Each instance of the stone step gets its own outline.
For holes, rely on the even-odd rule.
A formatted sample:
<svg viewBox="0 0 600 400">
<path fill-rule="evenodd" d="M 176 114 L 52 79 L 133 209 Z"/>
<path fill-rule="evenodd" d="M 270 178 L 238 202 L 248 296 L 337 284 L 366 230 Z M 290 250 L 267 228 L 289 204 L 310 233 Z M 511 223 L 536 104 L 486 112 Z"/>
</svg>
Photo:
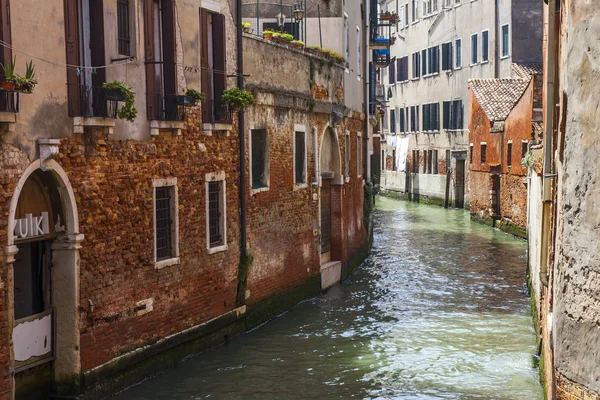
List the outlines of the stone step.
<svg viewBox="0 0 600 400">
<path fill-rule="evenodd" d="M 321 289 L 324 290 L 340 282 L 341 278 L 341 268 L 342 266 L 340 261 L 331 261 L 324 264 L 320 266 L 321 276 Z"/>
</svg>

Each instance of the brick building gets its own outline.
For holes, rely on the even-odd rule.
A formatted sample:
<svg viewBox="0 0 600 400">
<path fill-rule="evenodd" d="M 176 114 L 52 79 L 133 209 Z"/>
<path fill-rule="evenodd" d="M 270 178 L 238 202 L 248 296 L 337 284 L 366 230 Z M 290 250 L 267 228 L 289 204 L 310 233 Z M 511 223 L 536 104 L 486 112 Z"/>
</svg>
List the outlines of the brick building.
<svg viewBox="0 0 600 400">
<path fill-rule="evenodd" d="M 255 38 L 243 37 L 248 88 L 254 92 L 258 104 L 247 109 L 245 120 L 222 103 L 221 94 L 243 76 L 235 53 L 242 41 L 233 5 L 225 1 L 134 0 L 14 2 L 0 0 L 0 59 L 5 65 L 17 55 L 17 73 L 25 74 L 25 62 L 32 58 L 39 83 L 29 95 L 7 87 L 0 95 L 0 247 L 4 250 L 0 266 L 0 399 L 37 399 L 53 392 L 65 396 L 84 391 L 90 398 L 105 396 L 175 364 L 186 354 L 213 346 L 275 315 L 305 296 L 320 293 L 323 247 L 329 244 L 331 260 L 337 262 L 333 281 L 339 280 L 342 267 L 356 263 L 368 240 L 362 213 L 364 174 L 362 116 L 343 107 L 343 68 L 333 65 L 315 73 L 311 87 L 307 68 L 297 83 L 276 71 L 278 63 L 327 64 L 324 60 Z M 102 85 L 116 80 L 132 88 L 137 116 L 130 122 L 117 118 L 117 108 L 124 104 Z M 246 276 L 241 267 L 242 237 L 247 232 L 249 251 L 256 257 Z M 207 99 L 195 106 L 184 95 L 189 88 L 204 92 Z M 331 186 L 329 215 L 321 212 L 327 184 Z M 340 168 L 345 148 L 351 148 L 350 171 Z M 282 57 L 268 63 L 250 61 L 263 57 Z M 55 24 L 41 23 L 50 16 Z M 246 144 L 239 157 L 242 137 Z"/>
<path fill-rule="evenodd" d="M 515 64 L 513 78 L 507 79 L 474 79 L 469 82 L 469 168 L 468 189 L 470 198 L 472 215 L 520 236 L 526 237 L 527 211 L 527 190 L 526 183 L 527 169 L 521 165 L 528 151 L 529 142 L 537 136 L 541 127 L 541 65 L 532 64 L 526 65 Z"/>
</svg>

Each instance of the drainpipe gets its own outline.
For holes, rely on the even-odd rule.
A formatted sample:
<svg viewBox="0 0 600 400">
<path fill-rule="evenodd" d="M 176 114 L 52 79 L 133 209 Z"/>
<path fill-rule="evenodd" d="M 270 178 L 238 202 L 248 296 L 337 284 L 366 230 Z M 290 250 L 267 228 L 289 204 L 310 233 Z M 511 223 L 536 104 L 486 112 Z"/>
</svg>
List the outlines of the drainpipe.
<svg viewBox="0 0 600 400">
<path fill-rule="evenodd" d="M 314 152 L 315 174 L 315 179 L 312 185 L 318 188 L 319 184 L 319 163 L 320 161 L 318 145 L 318 136 L 317 129 L 318 128 L 314 127 L 312 128 L 313 134 L 313 144 Z"/>
<path fill-rule="evenodd" d="M 240 108 L 238 112 L 239 151 L 239 164 L 240 168 L 239 173 L 240 218 L 240 263 L 245 262 L 247 254 L 247 240 L 246 209 L 246 182 L 245 143 L 244 109 Z M 242 90 L 244 86 L 243 65 L 243 46 L 242 23 L 242 0 L 237 0 L 236 11 L 237 60 L 237 86 Z M 244 305 L 245 301 L 246 281 L 242 282 L 238 282 L 237 298 L 236 302 L 238 306 Z"/>
<path fill-rule="evenodd" d="M 369 60 L 370 53 L 368 53 L 366 48 L 367 38 L 367 32 L 369 28 L 369 19 L 370 17 L 368 3 L 369 0 L 363 0 L 363 10 L 362 17 L 364 21 L 362 32 L 362 38 L 361 53 L 363 56 L 361 61 L 362 65 L 361 69 L 364 77 L 363 84 L 363 95 L 364 103 L 363 112 L 365 117 L 363 125 L 364 159 L 366 163 L 366 182 L 371 183 L 371 161 L 369 147 L 369 127 L 370 123 L 369 104 L 370 101 L 369 96 L 370 75 Z"/>
<path fill-rule="evenodd" d="M 495 16 L 494 21 L 495 19 L 495 47 L 496 47 L 495 51 L 494 72 L 496 79 L 500 77 L 500 40 L 499 36 L 500 32 L 499 27 L 499 0 L 495 0 Z"/>
<path fill-rule="evenodd" d="M 552 160 L 553 148 L 553 140 L 555 105 L 555 87 L 557 54 L 556 47 L 557 42 L 556 37 L 557 5 L 556 0 L 548 0 L 548 29 L 546 57 L 547 61 L 546 82 L 546 91 L 544 145 L 543 198 L 541 244 L 542 244 L 541 253 L 540 280 L 544 286 L 548 285 L 548 269 L 549 256 L 552 195 L 552 187 L 554 180 Z"/>
</svg>

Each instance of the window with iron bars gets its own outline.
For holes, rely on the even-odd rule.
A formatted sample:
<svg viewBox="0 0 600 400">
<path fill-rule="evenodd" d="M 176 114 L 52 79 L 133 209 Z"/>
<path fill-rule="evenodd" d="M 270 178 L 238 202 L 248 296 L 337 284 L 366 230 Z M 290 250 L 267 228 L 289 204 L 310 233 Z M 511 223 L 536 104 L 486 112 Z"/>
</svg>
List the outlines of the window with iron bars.
<svg viewBox="0 0 600 400">
<path fill-rule="evenodd" d="M 209 235 L 209 247 L 211 248 L 224 245 L 223 228 L 224 221 L 223 210 L 223 181 L 214 181 L 208 183 L 208 193 Z"/>
<path fill-rule="evenodd" d="M 131 45 L 131 33 L 130 10 L 130 0 L 117 0 L 117 8 L 118 30 L 118 48 L 119 54 L 128 56 L 132 56 Z"/>
<path fill-rule="evenodd" d="M 268 154 L 268 150 L 267 133 L 266 129 L 251 130 L 251 135 L 252 161 L 251 165 L 252 179 L 252 188 L 255 189 L 264 188 L 268 186 L 268 164 L 267 160 Z"/>
<path fill-rule="evenodd" d="M 173 236 L 173 217 L 172 213 L 173 209 L 173 186 L 166 186 L 164 187 L 155 187 L 155 202 L 156 246 L 156 260 L 160 261 L 174 257 L 173 256 L 173 245 L 172 240 Z"/>
</svg>

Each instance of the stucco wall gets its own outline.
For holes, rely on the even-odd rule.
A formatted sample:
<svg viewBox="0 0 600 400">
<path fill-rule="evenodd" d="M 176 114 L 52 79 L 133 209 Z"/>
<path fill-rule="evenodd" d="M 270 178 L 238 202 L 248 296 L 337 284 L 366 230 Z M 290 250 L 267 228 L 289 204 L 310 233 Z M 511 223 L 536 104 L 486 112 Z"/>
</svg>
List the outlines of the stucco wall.
<svg viewBox="0 0 600 400">
<path fill-rule="evenodd" d="M 600 300 L 597 289 L 600 285 L 600 220 L 598 191 L 600 187 L 600 171 L 592 160 L 600 159 L 600 143 L 597 139 L 597 133 L 600 129 L 600 120 L 594 110 L 600 106 L 600 52 L 595 39 L 600 31 L 597 3 L 583 0 L 562 1 L 566 35 L 558 37 L 563 48 L 559 80 L 560 88 L 565 97 L 562 105 L 566 110 L 566 122 L 563 169 L 559 171 L 559 219 L 565 222 L 559 225 L 556 247 L 554 316 L 555 324 L 555 366 L 559 373 L 571 380 L 600 392 L 600 378 L 598 374 L 600 355 Z"/>
</svg>

